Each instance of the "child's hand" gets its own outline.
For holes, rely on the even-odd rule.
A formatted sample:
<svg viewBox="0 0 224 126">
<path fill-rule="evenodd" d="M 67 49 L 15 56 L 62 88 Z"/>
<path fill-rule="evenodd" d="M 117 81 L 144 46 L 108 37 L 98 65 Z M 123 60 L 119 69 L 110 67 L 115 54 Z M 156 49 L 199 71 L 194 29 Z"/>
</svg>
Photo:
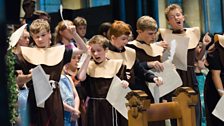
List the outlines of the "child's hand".
<svg viewBox="0 0 224 126">
<path fill-rule="evenodd" d="M 208 31 L 203 38 L 203 43 L 206 47 L 211 41 L 211 36 L 210 38 Z"/>
<path fill-rule="evenodd" d="M 18 70 L 16 71 L 18 75 L 17 75 L 16 79 L 16 83 L 20 86 L 25 86 L 23 85 L 32 79 L 32 68 L 29 72 L 31 73 L 27 74 L 24 74 L 22 70 Z"/>
<path fill-rule="evenodd" d="M 23 71 L 21 70 L 16 70 L 16 71 L 18 75 L 22 75 L 23 73 Z"/>
<path fill-rule="evenodd" d="M 153 79 L 157 86 L 159 86 L 163 84 L 163 79 L 160 77 L 154 77 Z"/>
<path fill-rule="evenodd" d="M 30 69 L 29 72 L 29 74 L 33 75 L 32 74 L 33 69 Z"/>
<path fill-rule="evenodd" d="M 159 46 L 164 47 L 162 48 L 166 49 L 170 46 L 169 45 L 167 41 L 160 41 L 159 44 Z"/>
<path fill-rule="evenodd" d="M 87 46 L 87 53 L 90 57 L 91 55 L 91 49 L 92 47 L 88 45 Z"/>
<path fill-rule="evenodd" d="M 76 26 L 74 25 L 70 26 L 68 28 L 71 32 L 72 34 L 76 34 L 77 33 L 76 30 Z"/>
<path fill-rule="evenodd" d="M 157 61 L 150 61 L 152 62 L 147 62 L 147 64 L 150 68 L 154 68 L 156 71 L 161 72 L 164 70 L 163 64 L 161 62 Z"/>
<path fill-rule="evenodd" d="M 129 84 L 126 80 L 122 80 L 121 83 L 122 87 L 126 89 L 129 85 Z"/>
<path fill-rule="evenodd" d="M 74 109 L 71 114 L 71 121 L 76 121 L 80 116 L 80 111 L 75 109 Z"/>
</svg>

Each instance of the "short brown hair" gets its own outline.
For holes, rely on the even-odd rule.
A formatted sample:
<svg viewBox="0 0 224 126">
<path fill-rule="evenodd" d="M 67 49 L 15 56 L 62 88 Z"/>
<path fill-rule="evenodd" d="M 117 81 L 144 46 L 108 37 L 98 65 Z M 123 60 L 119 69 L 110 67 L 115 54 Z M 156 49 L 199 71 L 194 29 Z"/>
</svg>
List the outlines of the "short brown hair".
<svg viewBox="0 0 224 126">
<path fill-rule="evenodd" d="M 102 35 L 94 35 L 87 43 L 89 44 L 87 45 L 97 44 L 101 45 L 104 49 L 106 49 L 109 42 L 109 40 L 105 37 Z"/>
<path fill-rule="evenodd" d="M 79 17 L 76 17 L 73 21 L 74 25 L 77 26 L 83 25 L 87 25 L 87 22 L 85 18 L 81 17 L 77 16 Z"/>
<path fill-rule="evenodd" d="M 172 4 L 168 6 L 165 10 L 165 16 L 168 21 L 168 15 L 170 11 L 177 9 L 183 14 L 183 11 L 181 7 L 177 4 Z"/>
<path fill-rule="evenodd" d="M 109 30 L 109 36 L 110 38 L 113 34 L 115 37 L 118 37 L 122 35 L 127 35 L 128 37 L 131 32 L 130 27 L 130 26 L 124 22 L 122 21 L 114 21 L 114 24 L 113 22 Z"/>
<path fill-rule="evenodd" d="M 31 35 L 34 34 L 36 34 L 43 30 L 47 30 L 45 31 L 50 32 L 50 26 L 48 22 L 49 21 L 47 21 L 43 19 L 36 19 L 38 20 L 34 20 L 31 24 L 30 27 L 30 31 Z"/>
<path fill-rule="evenodd" d="M 136 24 L 137 30 L 141 30 L 144 31 L 148 29 L 153 30 L 157 30 L 158 26 L 157 27 L 157 23 L 152 17 L 148 16 L 143 16 L 138 19 Z"/>
</svg>

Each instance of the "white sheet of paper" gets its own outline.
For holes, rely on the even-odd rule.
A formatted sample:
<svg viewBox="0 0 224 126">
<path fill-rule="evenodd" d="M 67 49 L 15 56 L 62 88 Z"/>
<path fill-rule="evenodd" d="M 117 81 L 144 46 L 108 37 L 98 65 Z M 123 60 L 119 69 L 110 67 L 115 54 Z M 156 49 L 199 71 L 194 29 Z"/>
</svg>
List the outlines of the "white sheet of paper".
<svg viewBox="0 0 224 126">
<path fill-rule="evenodd" d="M 214 115 L 218 118 L 224 122 L 224 96 L 222 96 L 218 102 L 215 108 L 212 113 Z"/>
<path fill-rule="evenodd" d="M 160 94 L 159 87 L 155 85 L 154 88 L 154 99 L 155 103 L 159 103 Z"/>
<path fill-rule="evenodd" d="M 148 87 L 152 94 L 156 102 L 158 99 L 158 93 L 159 91 L 159 97 L 161 97 L 169 93 L 182 85 L 183 83 L 179 75 L 173 65 L 169 60 L 168 60 L 163 63 L 164 67 L 164 68 L 163 72 L 152 72 L 157 76 L 158 76 L 162 77 L 163 81 L 163 85 L 159 86 L 158 92 L 157 90 L 156 92 L 155 87 L 156 85 L 153 83 L 148 83 Z"/>
<path fill-rule="evenodd" d="M 129 88 L 124 89 L 121 84 L 121 80 L 116 76 L 115 75 L 113 79 L 106 98 L 111 105 L 122 115 L 127 119 L 128 119 L 128 110 L 125 104 L 128 103 L 128 102 L 125 97 L 127 94 L 127 93 L 131 91 L 131 89 Z"/>
<path fill-rule="evenodd" d="M 40 65 L 39 65 L 33 69 L 32 72 L 32 78 L 34 89 L 35 96 L 36 100 L 37 106 L 38 107 L 44 108 L 44 104 L 45 102 L 53 92 L 53 90 L 49 82 L 49 75 L 46 75 L 44 71 Z"/>
<path fill-rule="evenodd" d="M 164 40 L 168 42 L 169 45 L 171 45 L 171 43 L 174 39 L 176 42 L 176 48 L 175 53 L 173 59 L 172 63 L 173 62 L 175 64 L 176 68 L 182 70 L 187 71 L 187 56 L 188 48 L 189 40 L 191 40 L 187 37 L 176 35 L 175 35 L 171 34 L 173 35 L 168 35 L 164 36 Z M 169 56 L 169 52 L 171 51 L 167 50 L 164 52 L 164 56 Z M 168 58 L 166 57 L 162 57 L 163 61 L 164 61 Z"/>
<path fill-rule="evenodd" d="M 176 40 L 172 40 L 170 43 L 170 54 L 168 58 L 168 60 L 173 61 L 173 58 L 176 51 Z"/>
</svg>

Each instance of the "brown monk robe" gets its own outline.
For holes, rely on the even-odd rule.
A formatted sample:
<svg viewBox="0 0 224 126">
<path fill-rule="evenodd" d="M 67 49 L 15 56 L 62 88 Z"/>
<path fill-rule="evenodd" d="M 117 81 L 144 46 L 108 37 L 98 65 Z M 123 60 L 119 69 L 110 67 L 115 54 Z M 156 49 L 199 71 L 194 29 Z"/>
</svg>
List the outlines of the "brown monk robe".
<svg viewBox="0 0 224 126">
<path fill-rule="evenodd" d="M 46 74 L 50 75 L 50 79 L 48 80 L 52 80 L 56 82 L 55 85 L 55 89 L 54 87 L 53 92 L 45 102 L 45 104 L 44 108 L 37 107 L 33 84 L 32 80 L 27 83 L 28 89 L 29 87 L 28 104 L 29 114 L 30 124 L 32 125 L 34 124 L 38 126 L 44 126 L 48 125 L 57 126 L 62 126 L 64 125 L 63 114 L 63 106 L 60 94 L 59 88 L 57 82 L 59 81 L 62 69 L 64 65 L 70 61 L 72 54 L 72 50 L 65 49 L 65 47 L 63 46 L 57 46 L 59 47 L 44 48 L 40 49 L 36 48 L 22 47 L 22 55 L 17 62 L 16 69 L 21 70 L 22 70 L 24 74 L 28 74 L 30 70 L 36 67 L 39 63 L 39 61 L 43 61 L 47 58 L 52 58 L 44 62 L 41 62 L 41 66 L 45 72 Z M 47 52 L 47 55 L 43 55 L 43 52 Z M 22 58 L 23 60 L 20 59 Z"/>
<path fill-rule="evenodd" d="M 87 125 L 90 126 L 113 126 L 113 124 L 117 124 L 120 126 L 126 126 L 127 124 L 127 120 L 117 111 L 113 107 L 106 99 L 107 94 L 114 76 L 114 75 L 118 76 L 121 80 L 126 78 L 125 70 L 125 66 L 123 65 L 122 64 L 122 60 L 106 60 L 101 63 L 95 63 L 94 61 L 90 61 L 87 71 L 87 76 L 85 81 L 81 82 L 87 93 L 87 96 L 90 97 L 89 102 L 88 100 L 87 117 Z"/>
</svg>

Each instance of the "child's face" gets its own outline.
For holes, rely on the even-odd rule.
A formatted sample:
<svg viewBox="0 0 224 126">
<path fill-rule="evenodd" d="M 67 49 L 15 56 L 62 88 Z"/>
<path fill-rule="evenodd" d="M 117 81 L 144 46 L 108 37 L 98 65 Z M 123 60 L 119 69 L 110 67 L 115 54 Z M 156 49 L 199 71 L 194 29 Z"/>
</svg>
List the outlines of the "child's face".
<svg viewBox="0 0 224 126">
<path fill-rule="evenodd" d="M 156 38 L 156 36 L 157 30 L 152 30 L 148 29 L 143 31 L 142 30 L 138 30 L 138 33 L 140 37 L 145 43 L 149 44 L 155 42 Z"/>
<path fill-rule="evenodd" d="M 28 46 L 29 44 L 30 39 L 29 41 L 30 38 L 30 35 L 28 31 L 24 30 L 24 31 L 17 44 L 19 46 Z"/>
<path fill-rule="evenodd" d="M 185 20 L 183 15 L 180 11 L 179 9 L 173 9 L 175 10 L 171 10 L 168 14 L 168 23 L 172 28 L 174 30 L 179 30 L 183 29 L 184 20 Z"/>
<path fill-rule="evenodd" d="M 69 41 L 73 38 L 73 33 L 72 35 L 71 29 L 67 28 L 62 31 L 60 31 L 60 33 L 61 37 Z M 72 27 L 74 25 L 69 25 L 69 27 Z"/>
<path fill-rule="evenodd" d="M 81 38 L 85 37 L 86 33 L 87 26 L 85 25 L 81 25 L 76 27 L 77 32 Z"/>
<path fill-rule="evenodd" d="M 207 60 L 203 59 L 201 60 L 199 60 L 197 64 L 197 67 L 200 69 L 204 69 L 205 67 L 205 61 Z"/>
<path fill-rule="evenodd" d="M 129 36 L 127 35 L 122 35 L 118 37 L 116 37 L 112 35 L 111 40 L 112 44 L 119 49 L 123 49 L 124 47 L 128 42 Z"/>
<path fill-rule="evenodd" d="M 90 45 L 91 49 L 91 54 L 93 58 L 94 61 L 98 63 L 100 63 L 106 60 L 106 55 L 105 57 L 106 53 L 106 50 L 99 44 L 92 44 Z"/>
<path fill-rule="evenodd" d="M 74 56 L 73 56 L 70 63 L 69 64 L 70 68 L 75 69 L 73 70 L 77 69 L 79 60 L 80 60 L 80 55 L 76 55 Z"/>
<path fill-rule="evenodd" d="M 32 34 L 32 37 L 35 43 L 38 48 L 45 48 L 50 46 L 51 38 L 51 33 L 45 30 L 44 30 L 40 31 L 40 32 L 36 34 Z"/>
</svg>

